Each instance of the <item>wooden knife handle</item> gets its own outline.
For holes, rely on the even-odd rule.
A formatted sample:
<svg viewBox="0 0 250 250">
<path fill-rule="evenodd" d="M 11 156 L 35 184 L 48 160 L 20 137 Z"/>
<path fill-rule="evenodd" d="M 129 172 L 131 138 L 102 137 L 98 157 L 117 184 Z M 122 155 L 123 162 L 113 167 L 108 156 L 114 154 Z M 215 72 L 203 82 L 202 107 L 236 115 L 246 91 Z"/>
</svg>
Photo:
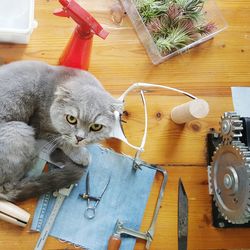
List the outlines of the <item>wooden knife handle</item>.
<svg viewBox="0 0 250 250">
<path fill-rule="evenodd" d="M 108 245 L 108 249 L 106 250 L 119 250 L 120 248 L 121 243 L 121 239 L 119 235 L 113 235 L 109 238 Z"/>
</svg>

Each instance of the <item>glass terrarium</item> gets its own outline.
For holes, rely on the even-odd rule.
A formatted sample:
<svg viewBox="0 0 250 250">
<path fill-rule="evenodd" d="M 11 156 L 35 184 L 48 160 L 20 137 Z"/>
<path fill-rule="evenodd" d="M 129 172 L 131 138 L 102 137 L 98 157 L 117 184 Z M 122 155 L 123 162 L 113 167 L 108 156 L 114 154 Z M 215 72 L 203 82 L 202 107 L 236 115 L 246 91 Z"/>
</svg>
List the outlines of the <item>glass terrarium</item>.
<svg viewBox="0 0 250 250">
<path fill-rule="evenodd" d="M 149 56 L 154 64 L 158 64 L 186 50 L 212 38 L 218 33 L 225 29 L 227 25 L 218 8 L 213 0 L 122 0 L 121 2 L 135 29 L 139 38 L 144 46 Z"/>
</svg>

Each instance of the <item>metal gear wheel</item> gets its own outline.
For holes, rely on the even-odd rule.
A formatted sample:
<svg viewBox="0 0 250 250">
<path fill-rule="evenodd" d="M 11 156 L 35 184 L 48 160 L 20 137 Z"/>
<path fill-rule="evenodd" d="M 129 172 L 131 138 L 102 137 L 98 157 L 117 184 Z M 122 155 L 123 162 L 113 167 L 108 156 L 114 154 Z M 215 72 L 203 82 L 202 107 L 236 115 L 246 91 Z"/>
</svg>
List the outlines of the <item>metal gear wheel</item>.
<svg viewBox="0 0 250 250">
<path fill-rule="evenodd" d="M 234 140 L 240 140 L 238 139 L 242 136 L 241 132 L 243 129 L 242 121 L 240 120 L 240 116 L 235 112 L 225 112 L 223 116 L 221 117 L 220 128 L 220 134 L 222 137 L 223 142 L 224 144 L 228 144 L 232 142 Z"/>
<path fill-rule="evenodd" d="M 232 223 L 238 224 L 242 224 L 247 223 L 250 219 L 250 152 L 245 144 L 238 141 L 236 141 L 231 144 L 220 144 L 216 149 L 214 153 L 212 163 L 210 175 L 210 184 L 212 188 L 214 200 L 220 212 L 225 219 Z"/>
</svg>

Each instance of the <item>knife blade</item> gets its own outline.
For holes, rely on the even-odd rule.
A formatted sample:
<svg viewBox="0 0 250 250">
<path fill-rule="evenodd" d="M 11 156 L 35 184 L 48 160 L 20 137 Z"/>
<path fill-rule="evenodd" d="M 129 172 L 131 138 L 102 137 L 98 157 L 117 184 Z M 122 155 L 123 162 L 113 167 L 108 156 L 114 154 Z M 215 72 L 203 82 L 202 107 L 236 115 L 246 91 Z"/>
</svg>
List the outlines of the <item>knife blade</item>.
<svg viewBox="0 0 250 250">
<path fill-rule="evenodd" d="M 178 250 L 185 250 L 187 249 L 187 245 L 188 227 L 188 198 L 184 188 L 184 186 L 181 179 L 179 179 L 178 190 Z"/>
</svg>

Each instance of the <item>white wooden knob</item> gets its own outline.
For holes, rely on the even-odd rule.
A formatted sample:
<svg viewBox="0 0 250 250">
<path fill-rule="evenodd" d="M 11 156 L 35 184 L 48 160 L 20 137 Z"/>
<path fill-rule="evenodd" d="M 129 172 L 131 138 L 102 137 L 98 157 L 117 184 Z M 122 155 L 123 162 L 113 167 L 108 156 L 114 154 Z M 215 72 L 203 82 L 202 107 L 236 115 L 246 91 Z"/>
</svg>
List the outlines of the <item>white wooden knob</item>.
<svg viewBox="0 0 250 250">
<path fill-rule="evenodd" d="M 12 203 L 4 200 L 0 200 L 0 219 L 19 226 L 25 227 L 27 224 L 29 220 L 30 216 L 30 214 L 26 211 Z"/>
<path fill-rule="evenodd" d="M 209 106 L 207 102 L 205 100 L 201 99 L 196 99 L 180 105 L 173 108 L 171 112 L 171 118 L 174 122 L 178 124 L 182 124 L 196 119 L 204 118 L 208 114 L 209 110 Z"/>
</svg>

